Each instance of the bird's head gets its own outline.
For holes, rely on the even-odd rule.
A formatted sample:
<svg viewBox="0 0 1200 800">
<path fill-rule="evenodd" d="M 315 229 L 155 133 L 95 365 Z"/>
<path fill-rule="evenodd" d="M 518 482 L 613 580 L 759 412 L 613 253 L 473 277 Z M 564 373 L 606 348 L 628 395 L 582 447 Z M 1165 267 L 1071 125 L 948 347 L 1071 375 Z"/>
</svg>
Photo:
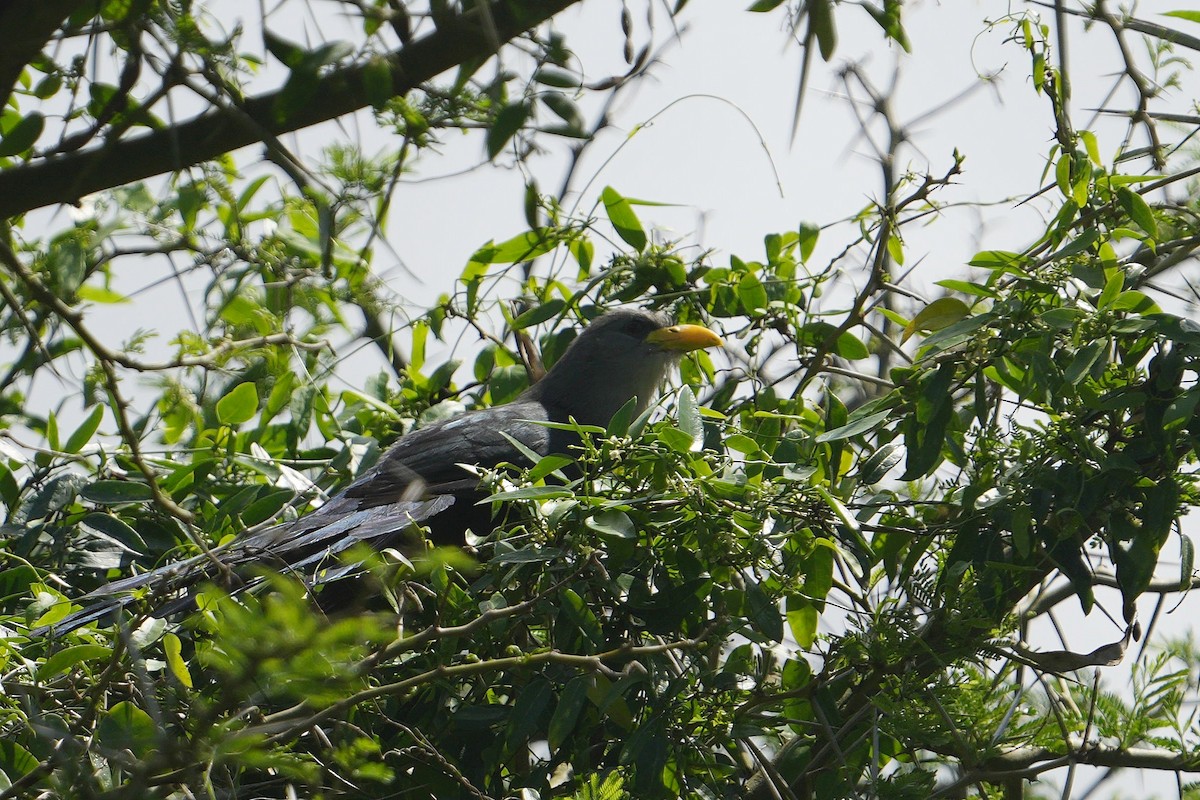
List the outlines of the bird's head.
<svg viewBox="0 0 1200 800">
<path fill-rule="evenodd" d="M 685 352 L 723 345 L 722 340 L 712 331 L 697 325 L 676 325 L 663 315 L 643 310 L 622 309 L 606 312 L 587 326 L 543 379 L 528 391 L 530 396 L 583 424 L 606 426 L 615 413 L 633 397 L 637 397 L 639 411 L 645 409 L 665 378 L 668 368 Z"/>
</svg>

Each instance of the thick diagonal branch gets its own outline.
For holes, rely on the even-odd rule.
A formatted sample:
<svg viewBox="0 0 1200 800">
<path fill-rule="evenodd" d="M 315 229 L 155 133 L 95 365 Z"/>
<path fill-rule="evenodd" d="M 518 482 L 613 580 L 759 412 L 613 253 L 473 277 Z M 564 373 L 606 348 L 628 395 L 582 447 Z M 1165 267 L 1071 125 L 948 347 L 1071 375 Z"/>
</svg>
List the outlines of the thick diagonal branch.
<svg viewBox="0 0 1200 800">
<path fill-rule="evenodd" d="M 0 172 L 0 219 L 56 203 L 73 203 L 88 194 L 197 164 L 261 140 L 264 133 L 279 135 L 343 116 L 368 106 L 364 77 L 367 67 L 365 63 L 342 68 L 322 77 L 312 100 L 282 120 L 276 115 L 278 92 L 251 98 L 235 109 L 215 109 L 179 125 L 83 151 L 52 157 Z M 519 4 L 500 1 L 491 3 L 483 16 L 474 10 L 448 21 L 430 34 L 391 54 L 392 89 L 399 95 L 464 62 L 493 53 L 498 40 L 504 43 L 574 4 L 578 0 L 525 0 Z"/>
</svg>

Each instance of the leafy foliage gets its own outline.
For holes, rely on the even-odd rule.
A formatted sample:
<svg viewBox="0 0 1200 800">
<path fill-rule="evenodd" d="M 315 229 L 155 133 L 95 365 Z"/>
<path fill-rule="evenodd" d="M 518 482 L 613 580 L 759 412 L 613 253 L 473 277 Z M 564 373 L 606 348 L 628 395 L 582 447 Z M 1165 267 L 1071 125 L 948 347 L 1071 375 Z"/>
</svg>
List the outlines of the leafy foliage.
<svg viewBox="0 0 1200 800">
<path fill-rule="evenodd" d="M 4 691 L 0 696 L 0 797 L 159 795 L 537 797 L 995 796 L 1062 763 L 1195 771 L 1197 647 L 1179 642 L 1134 657 L 1132 693 L 1108 692 L 1081 670 L 1121 660 L 1141 629 L 1138 599 L 1191 588 L 1193 547 L 1183 515 L 1196 504 L 1200 337 L 1189 303 L 1162 284 L 1200 243 L 1187 157 L 1159 143 L 1148 82 L 1132 61 L 1122 67 L 1140 95 L 1131 123 L 1153 146 L 1102 161 L 1094 134 L 1074 127 L 1049 28 L 1030 16 L 1007 20 L 1056 135 L 1047 157 L 1046 226 L 1005 249 L 984 250 L 928 301 L 904 289 L 905 232 L 935 216 L 963 167 L 957 153 L 940 175 L 898 174 L 894 150 L 880 156 L 886 193 L 859 213 L 835 257 L 819 261 L 817 224 L 763 235 L 763 253 L 716 257 L 658 237 L 651 203 L 604 186 L 573 207 L 529 184 L 522 200 L 529 228 L 480 245 L 436 304 L 406 316 L 375 263 L 399 176 L 451 134 L 481 128 L 480 159 L 521 162 L 549 141 L 590 147 L 589 99 L 610 100 L 651 68 L 650 44 L 637 48 L 629 8 L 619 16 L 627 75 L 588 81 L 560 35 L 536 26 L 568 3 L 480 4 L 470 11 L 437 1 L 422 9 L 394 3 L 360 5 L 362 40 L 305 46 L 266 31 L 269 56 L 288 71 L 278 91 L 245 100 L 258 63 L 241 52 L 237 34 L 213 36 L 202 6 L 82 6 L 46 37 L 94 32 L 124 60 L 117 85 L 100 83 L 76 61 L 29 57 L 0 122 L 0 182 L 37 179 L 70 154 L 124 169 L 100 141 L 129 145 L 131 129 L 170 130 L 165 99 L 186 77 L 254 123 L 277 172 L 246 174 L 226 148 L 208 156 L 178 135 L 190 165 L 162 185 L 114 178 L 61 228 L 41 231 L 23 214 L 79 189 L 63 178 L 40 200 L 11 200 L 0 246 L 8 366 L 1 377 L 0 598 Z M 195 612 L 151 617 L 157 597 L 60 638 L 29 635 L 71 613 L 86 592 L 129 572 L 204 553 L 249 529 L 303 513 L 361 473 L 403 431 L 456 412 L 512 400 L 570 344 L 572 324 L 617 304 L 643 304 L 716 325 L 736 347 L 682 362 L 680 388 L 651 415 L 619 414 L 575 451 L 485 473 L 499 525 L 458 549 L 351 554 L 368 566 L 348 596 L 308 596 L 294 576 L 272 574 L 251 593 L 216 584 L 191 599 Z M 196 319 L 110 345 L 97 321 L 111 307 L 138 307 L 121 275 L 151 255 L 188 265 L 169 276 L 199 297 Z M 356 102 L 400 143 L 374 158 L 341 143 L 310 172 L 277 139 L 333 93 Z M 1106 614 L 1106 588 L 1119 590 L 1122 639 L 1087 653 L 1029 648 L 1026 633 L 1066 597 Z M 755 2 L 750 11 L 780 13 L 826 61 L 836 54 L 842 3 Z M 1119 39 L 1140 31 L 1164 75 L 1189 37 L 1096 9 L 1095 21 Z M 74 376 L 84 414 L 64 404 L 42 413 L 31 399 L 45 375 Z M 343 354 L 361 345 L 376 349 L 383 370 L 352 388 L 337 380 Z M 909 50 L 900 2 L 863 6 L 886 39 Z M 1159 564 L 1170 541 L 1179 541 L 1180 571 L 1164 581 Z M 428 59 L 457 74 L 412 87 Z M 507 68 L 481 78 L 498 48 Z"/>
</svg>

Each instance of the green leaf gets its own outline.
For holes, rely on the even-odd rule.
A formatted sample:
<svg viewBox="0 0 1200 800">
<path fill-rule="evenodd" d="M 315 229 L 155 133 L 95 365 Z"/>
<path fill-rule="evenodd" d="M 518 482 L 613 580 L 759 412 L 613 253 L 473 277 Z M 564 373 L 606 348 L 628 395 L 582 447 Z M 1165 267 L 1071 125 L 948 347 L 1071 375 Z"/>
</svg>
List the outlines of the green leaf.
<svg viewBox="0 0 1200 800">
<path fill-rule="evenodd" d="M 1120 293 L 1111 305 L 1114 310 L 1142 314 L 1161 313 L 1161 308 L 1149 297 L 1136 289 Z"/>
<path fill-rule="evenodd" d="M 902 343 L 919 331 L 936 331 L 949 326 L 961 320 L 969 314 L 970 309 L 964 301 L 954 297 L 942 297 L 929 304 L 912 319 L 904 330 L 902 338 Z"/>
<path fill-rule="evenodd" d="M 753 455 L 760 452 L 760 447 L 758 441 L 751 437 L 744 434 L 737 433 L 727 436 L 724 440 L 724 445 L 729 449 L 747 455 Z"/>
<path fill-rule="evenodd" d="M 264 410 L 263 417 L 268 419 L 274 417 L 288 405 L 296 388 L 297 380 L 294 372 L 286 372 L 281 375 L 271 389 Z"/>
<path fill-rule="evenodd" d="M 759 583 L 748 582 L 745 593 L 747 604 L 746 613 L 753 628 L 774 642 L 782 642 L 784 633 L 784 621 L 775 603 L 771 601 Z"/>
<path fill-rule="evenodd" d="M 1186 591 L 1191 587 L 1193 579 L 1195 555 L 1194 545 L 1190 537 L 1186 534 L 1180 533 L 1180 583 L 1179 587 L 1180 591 Z"/>
<path fill-rule="evenodd" d="M 973 258 L 968 261 L 969 265 L 993 270 L 1021 272 L 1020 268 L 1029 263 L 1029 258 L 1016 252 L 996 250 L 978 252 Z"/>
<path fill-rule="evenodd" d="M 1126 187 L 1122 186 L 1117 189 L 1117 199 L 1122 208 L 1139 227 L 1149 236 L 1153 239 L 1157 239 L 1159 235 L 1158 227 L 1150 206 L 1140 194 Z"/>
<path fill-rule="evenodd" d="M 79 524 L 110 538 L 121 545 L 129 551 L 138 554 L 145 554 L 148 548 L 145 541 L 135 530 L 118 517 L 107 513 L 93 512 L 85 515 Z"/>
<path fill-rule="evenodd" d="M 58 92 L 62 86 L 63 82 L 62 75 L 56 73 L 44 76 L 37 84 L 33 90 L 33 95 L 40 100 L 44 100 L 48 99 Z"/>
<path fill-rule="evenodd" d="M 809 222 L 802 222 L 799 227 L 798 232 L 798 238 L 801 262 L 806 262 L 812 254 L 818 241 L 820 232 L 820 228 L 817 224 Z"/>
<path fill-rule="evenodd" d="M 787 692 L 795 692 L 808 684 L 812 677 L 812 670 L 807 661 L 802 658 L 789 658 L 784 664 L 780 676 L 780 687 Z"/>
<path fill-rule="evenodd" d="M 633 768 L 633 790 L 629 796 L 636 797 L 663 796 L 662 776 L 668 750 L 664 732 L 664 723 L 661 716 L 655 716 L 636 725 L 631 735 L 625 738 L 619 756 L 619 763 Z"/>
<path fill-rule="evenodd" d="M 817 484 L 814 488 L 817 493 L 835 513 L 840 523 L 852 532 L 857 533 L 860 529 L 860 524 L 846 505 L 823 486 Z"/>
<path fill-rule="evenodd" d="M 1038 318 L 1046 325 L 1057 330 L 1071 330 L 1087 314 L 1081 309 L 1073 307 L 1061 307 L 1051 309 L 1041 314 Z"/>
<path fill-rule="evenodd" d="M 590 273 L 591 266 L 594 255 L 594 246 L 588 239 L 573 239 L 567 247 L 578 264 L 580 268 L 580 273 L 585 276 Z"/>
<path fill-rule="evenodd" d="M 757 0 L 746 10 L 750 12 L 761 13 L 768 12 L 776 8 L 782 4 L 785 0 Z"/>
<path fill-rule="evenodd" d="M 1125 275 L 1123 271 L 1119 269 L 1112 269 L 1110 274 L 1106 279 L 1105 284 L 1096 304 L 1098 309 L 1104 309 L 1111 305 L 1120 294 L 1124 287 Z"/>
<path fill-rule="evenodd" d="M 108 288 L 89 285 L 83 285 L 77 288 L 76 294 L 79 300 L 92 302 L 102 304 L 122 304 L 131 302 L 130 298 L 118 292 Z"/>
<path fill-rule="evenodd" d="M 71 239 L 51 248 L 51 260 L 50 269 L 60 294 L 68 296 L 73 295 L 86 277 L 87 265 L 86 255 L 78 241 Z"/>
<path fill-rule="evenodd" d="M 365 65 L 362 73 L 363 79 L 364 92 L 367 100 L 374 109 L 381 110 L 396 93 L 393 85 L 391 68 L 388 60 L 380 56 L 374 56 Z"/>
<path fill-rule="evenodd" d="M 900 9 L 902 4 L 899 0 L 886 0 L 883 8 L 879 8 L 873 3 L 864 3 L 863 7 L 882 29 L 888 37 L 895 41 L 906 52 L 911 53 L 911 45 L 901 21 Z"/>
<path fill-rule="evenodd" d="M 561 608 L 564 614 L 596 646 L 602 646 L 604 642 L 603 630 L 596 616 L 581 596 L 573 590 L 568 588 L 563 590 L 561 597 Z"/>
<path fill-rule="evenodd" d="M 497 113 L 488 132 L 486 144 L 489 159 L 494 159 L 505 147 L 509 141 L 522 127 L 528 118 L 530 110 L 528 104 L 524 102 L 518 102 L 503 106 Z"/>
<path fill-rule="evenodd" d="M 539 99 L 572 130 L 586 136 L 584 129 L 585 122 L 577 106 L 563 94 L 555 92 L 548 92 L 541 95 Z"/>
<path fill-rule="evenodd" d="M 1089 158 L 1094 165 L 1101 166 L 1102 162 L 1096 138 L 1093 132 L 1086 130 L 1080 130 L 1078 134 L 1084 145 Z"/>
<path fill-rule="evenodd" d="M 39 766 L 39 761 L 28 751 L 20 745 L 11 741 L 0 741 L 0 768 L 6 776 L 12 777 L 23 776 L 30 773 Z"/>
<path fill-rule="evenodd" d="M 354 46 L 349 42 L 338 40 L 325 43 L 305 53 L 298 69 L 315 72 L 321 67 L 333 64 L 353 54 Z"/>
<path fill-rule="evenodd" d="M 1114 527 L 1114 535 L 1110 544 L 1110 554 L 1116 567 L 1117 582 L 1123 597 L 1126 621 L 1131 621 L 1135 609 L 1134 602 L 1148 588 L 1158 562 L 1159 552 L 1169 535 L 1178 510 L 1179 491 L 1173 480 L 1169 477 L 1145 488 L 1145 494 L 1138 513 L 1141 526 L 1124 523 L 1125 530 Z"/>
<path fill-rule="evenodd" d="M 551 454 L 536 460 L 533 467 L 527 473 L 527 479 L 533 481 L 538 481 L 574 463 L 574 459 L 568 456 Z"/>
<path fill-rule="evenodd" d="M 622 437 L 628 435 L 637 407 L 638 398 L 632 397 L 614 414 L 607 427 L 606 435 L 612 437 Z"/>
<path fill-rule="evenodd" d="M 82 644 L 64 648 L 46 659 L 37 669 L 38 681 L 45 681 L 65 672 L 77 665 L 86 661 L 111 658 L 113 654 L 112 648 L 106 645 L 92 644 Z"/>
<path fill-rule="evenodd" d="M 759 313 L 765 309 L 770 301 L 765 288 L 760 279 L 751 272 L 745 272 L 739 280 L 737 289 L 739 300 L 743 309 L 748 314 L 754 314 Z"/>
<path fill-rule="evenodd" d="M 1062 151 L 1055 165 L 1055 178 L 1057 186 L 1064 197 L 1072 198 L 1070 178 L 1073 161 L 1073 154 Z M 1034 53 L 1034 71 L 1033 82 L 1035 87 L 1041 87 L 1044 82 L 1042 76 L 1045 64 L 1043 53 Z"/>
<path fill-rule="evenodd" d="M 275 34 L 268 29 L 263 29 L 263 38 L 266 49 L 282 63 L 290 69 L 296 68 L 302 61 L 306 52 L 302 46 Z"/>
<path fill-rule="evenodd" d="M 47 443 L 50 450 L 56 451 L 60 451 L 60 442 L 57 423 L 57 416 L 52 409 L 47 413 L 45 432 Z"/>
<path fill-rule="evenodd" d="M 290 488 L 268 489 L 265 494 L 252 502 L 243 509 L 240 515 L 242 522 L 247 526 L 254 526 L 273 517 L 296 496 Z"/>
<path fill-rule="evenodd" d="M 816 437 L 816 442 L 821 443 L 850 438 L 872 430 L 894 413 L 892 409 L 887 409 L 853 419 L 846 424 L 833 430 L 827 431 Z"/>
<path fill-rule="evenodd" d="M 580 715 L 587 701 L 588 690 L 591 684 L 591 678 L 587 675 L 579 675 L 569 680 L 559 695 L 558 702 L 549 722 L 547 733 L 547 742 L 552 751 L 556 751 L 576 727 Z"/>
<path fill-rule="evenodd" d="M 1182 10 L 1174 10 L 1161 13 L 1165 16 L 1174 17 L 1194 22 L 1200 22 L 1200 11 Z"/>
<path fill-rule="evenodd" d="M 648 240 L 646 234 L 629 201 L 611 187 L 605 187 L 602 193 L 602 200 L 609 218 L 621 239 L 636 250 L 641 251 L 646 247 Z"/>
<path fill-rule="evenodd" d="M 32 566 L 22 565 L 9 569 L 0 571 L 0 600 L 9 601 L 28 592 L 32 584 L 39 579 L 37 572 Z"/>
<path fill-rule="evenodd" d="M 544 486 L 535 486 L 496 493 L 478 502 L 477 505 L 501 501 L 526 500 L 543 500 L 567 497 L 572 497 L 573 493 L 569 490 L 560 487 Z"/>
<path fill-rule="evenodd" d="M 563 70 L 550 67 L 541 67 L 533 74 L 533 80 L 544 85 L 559 88 L 577 89 L 583 83 L 577 75 Z"/>
<path fill-rule="evenodd" d="M 1163 415 L 1162 424 L 1163 430 L 1175 430 L 1190 424 L 1195 414 L 1197 406 L 1200 401 L 1200 388 L 1193 387 L 1184 393 L 1169 402 Z"/>
<path fill-rule="evenodd" d="M 605 538 L 619 540 L 619 539 L 632 540 L 637 539 L 637 529 L 630 517 L 623 511 L 615 509 L 608 509 L 588 517 L 585 523 L 587 527 L 595 531 Z"/>
<path fill-rule="evenodd" d="M 25 116 L 0 139 L 0 157 L 14 156 L 29 150 L 34 144 L 42 133 L 44 126 L 44 117 L 41 113 L 34 111 Z"/>
<path fill-rule="evenodd" d="M 1019 554 L 1023 557 L 1028 556 L 1032 549 L 1033 539 L 1030 526 L 1032 519 L 1031 509 L 1028 505 L 1022 504 L 1013 509 L 1011 523 L 1011 528 L 1013 544 Z"/>
<path fill-rule="evenodd" d="M 997 315 L 991 312 L 986 312 L 965 318 L 929 335 L 922 344 L 923 355 L 922 360 L 930 360 L 934 356 L 945 350 L 970 339 L 970 334 L 989 325 L 996 320 Z"/>
<path fill-rule="evenodd" d="M 11 508 L 15 506 L 18 501 L 20 490 L 12 471 L 4 461 L 0 459 L 0 500 Z"/>
<path fill-rule="evenodd" d="M 257 412 L 259 400 L 255 383 L 246 381 L 237 385 L 217 401 L 215 409 L 218 420 L 224 425 L 235 426 L 250 420 Z"/>
<path fill-rule="evenodd" d="M 83 446 L 89 442 L 98 428 L 103 417 L 104 406 L 96 405 L 86 420 L 71 434 L 64 446 L 64 453 L 78 453 Z"/>
<path fill-rule="evenodd" d="M 811 554 L 808 559 L 803 588 L 806 595 L 819 611 L 824 609 L 825 600 L 833 585 L 834 557 L 836 546 L 830 539 L 818 538 Z"/>
<path fill-rule="evenodd" d="M 676 419 L 678 428 L 692 439 L 694 447 L 699 445 L 703 439 L 703 424 L 697 400 L 694 393 L 690 387 L 685 385 L 680 391 L 678 403 L 676 409 Z"/>
<path fill-rule="evenodd" d="M 786 602 L 786 619 L 792 635 L 801 649 L 810 649 L 815 641 L 819 617 L 819 613 L 813 603 L 803 596 L 788 596 Z"/>
<path fill-rule="evenodd" d="M 511 326 L 514 330 L 519 330 L 540 324 L 561 314 L 568 304 L 560 298 L 554 298 L 531 308 L 523 312 L 512 321 Z"/>
<path fill-rule="evenodd" d="M 80 492 L 80 496 L 91 502 L 102 505 L 114 505 L 143 502 L 150 500 L 153 496 L 149 487 L 144 484 L 130 481 L 102 480 L 83 487 Z"/>
<path fill-rule="evenodd" d="M 557 245 L 557 240 L 544 229 L 539 229 L 525 232 L 499 244 L 490 242 L 477 250 L 471 257 L 468 268 L 472 265 L 480 265 L 520 263 L 530 260 L 553 250 Z"/>
<path fill-rule="evenodd" d="M 848 360 L 862 360 L 870 357 L 870 352 L 866 344 L 847 330 L 838 336 L 833 348 L 833 353 Z"/>
<path fill-rule="evenodd" d="M 906 470 L 900 480 L 909 481 L 923 477 L 935 469 L 943 459 L 942 449 L 945 439 L 946 431 L 953 416 L 953 404 L 950 388 L 955 372 L 955 363 L 947 362 L 940 367 L 936 373 L 922 380 L 921 395 L 917 402 L 916 411 L 909 416 L 905 423 L 904 430 L 906 453 Z"/>
<path fill-rule="evenodd" d="M 539 676 L 530 681 L 520 692 L 515 699 L 505 742 L 505 749 L 512 754 L 524 745 L 540 726 L 545 712 L 553 698 L 553 690 L 550 682 L 544 678 Z"/>
<path fill-rule="evenodd" d="M 808 7 L 810 31 L 815 35 L 820 53 L 824 61 L 829 62 L 836 51 L 837 41 L 837 35 L 832 6 L 832 0 L 809 0 Z"/>
<path fill-rule="evenodd" d="M 890 470 L 898 464 L 904 457 L 904 449 L 902 444 L 898 442 L 890 442 L 883 445 L 862 462 L 859 472 L 859 481 L 865 485 L 872 485 L 882 480 Z"/>
<path fill-rule="evenodd" d="M 974 296 L 990 298 L 998 298 L 1000 295 L 995 291 L 981 284 L 961 280 L 951 279 L 936 280 L 934 284 L 950 290 Z"/>
<path fill-rule="evenodd" d="M 1076 385 L 1089 373 L 1093 366 L 1109 346 L 1109 342 L 1105 339 L 1091 342 L 1079 350 L 1069 366 L 1063 373 L 1063 379 L 1071 385 Z"/>
<path fill-rule="evenodd" d="M 159 738 L 157 729 L 149 715 L 129 701 L 122 701 L 113 706 L 96 727 L 96 739 L 103 749 L 110 752 L 130 751 L 136 759 L 144 759 L 157 747 Z"/>
</svg>

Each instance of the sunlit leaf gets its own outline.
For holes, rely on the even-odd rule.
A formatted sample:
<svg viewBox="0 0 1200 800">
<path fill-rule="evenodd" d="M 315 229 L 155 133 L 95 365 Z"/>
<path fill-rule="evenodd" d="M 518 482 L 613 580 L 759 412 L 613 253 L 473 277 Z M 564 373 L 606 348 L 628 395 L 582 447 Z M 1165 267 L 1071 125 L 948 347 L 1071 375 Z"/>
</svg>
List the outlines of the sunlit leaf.
<svg viewBox="0 0 1200 800">
<path fill-rule="evenodd" d="M 936 331 L 946 327 L 966 317 L 970 310 L 969 306 L 960 299 L 952 297 L 943 297 L 930 303 L 910 321 L 904 331 L 901 341 L 906 341 L 919 331 Z"/>
<path fill-rule="evenodd" d="M 215 408 L 217 416 L 221 423 L 232 426 L 238 425 L 252 419 L 258 409 L 259 399 L 257 389 L 253 382 L 244 382 L 237 385 L 217 401 Z"/>
<path fill-rule="evenodd" d="M 629 201 L 611 187 L 606 187 L 601 194 L 610 221 L 616 230 L 619 237 L 629 245 L 639 251 L 643 250 L 647 244 L 647 236 L 639 220 L 633 211 Z"/>
</svg>

